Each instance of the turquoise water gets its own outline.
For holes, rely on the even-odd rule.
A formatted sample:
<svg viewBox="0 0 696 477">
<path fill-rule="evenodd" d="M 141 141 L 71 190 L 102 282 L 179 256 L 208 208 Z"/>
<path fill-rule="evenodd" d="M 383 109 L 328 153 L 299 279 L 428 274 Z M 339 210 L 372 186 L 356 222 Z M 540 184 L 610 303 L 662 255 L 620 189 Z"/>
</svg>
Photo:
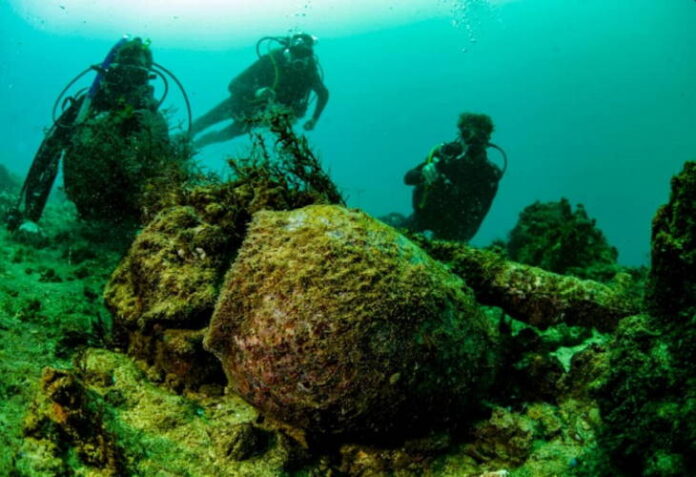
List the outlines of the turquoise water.
<svg viewBox="0 0 696 477">
<path fill-rule="evenodd" d="M 223 2 L 197 2 L 198 10 L 185 9 L 182 2 L 170 2 L 168 10 L 151 11 L 148 16 L 129 15 L 128 8 L 108 6 L 115 2 L 78 1 L 50 2 L 3 0 L 0 4 L 0 88 L 1 162 L 24 175 L 50 121 L 52 104 L 65 84 L 88 65 L 99 62 L 122 33 L 150 38 L 156 61 L 173 71 L 187 88 L 196 117 L 227 96 L 227 82 L 255 59 L 254 44 L 259 36 L 284 34 L 291 30 L 307 30 L 321 37 L 317 50 L 332 98 L 310 139 L 337 183 L 349 195 L 349 204 L 377 215 L 410 211 L 410 189 L 401 183 L 404 172 L 419 163 L 435 143 L 454 138 L 456 118 L 461 111 L 489 113 L 497 126 L 492 140 L 507 151 L 511 163 L 490 212 L 473 243 L 480 246 L 507 235 L 521 210 L 535 200 L 550 201 L 566 197 L 573 203 L 582 203 L 620 253 L 619 261 L 630 266 L 648 263 L 650 222 L 655 209 L 667 199 L 670 178 L 686 160 L 696 158 L 696 2 L 689 0 L 618 0 L 418 1 L 406 8 L 397 2 L 279 2 L 282 8 L 269 7 L 248 14 L 246 7 L 218 11 Z M 197 156 L 208 168 L 223 170 L 225 157 L 245 151 L 249 141 L 244 137 L 205 149 Z M 174 119 L 185 119 L 180 98 L 173 90 L 167 104 L 179 108 Z"/>
</svg>

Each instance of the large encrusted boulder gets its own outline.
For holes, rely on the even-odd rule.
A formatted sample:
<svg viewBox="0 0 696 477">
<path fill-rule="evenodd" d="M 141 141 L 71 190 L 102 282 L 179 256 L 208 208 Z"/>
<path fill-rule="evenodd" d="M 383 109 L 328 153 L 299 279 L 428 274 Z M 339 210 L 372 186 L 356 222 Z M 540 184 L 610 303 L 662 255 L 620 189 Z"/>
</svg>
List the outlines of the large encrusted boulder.
<svg viewBox="0 0 696 477">
<path fill-rule="evenodd" d="M 173 207 L 162 212 L 138 235 L 125 258 L 115 271 L 105 290 L 105 302 L 113 313 L 118 327 L 148 329 L 157 323 L 169 322 L 179 327 L 193 326 L 199 328 L 206 325 L 217 295 L 216 282 L 225 270 L 220 270 L 220 265 L 225 263 L 226 236 L 220 228 L 207 223 L 193 207 Z"/>
<path fill-rule="evenodd" d="M 312 435 L 366 437 L 398 431 L 414 431 L 449 420 L 457 421 L 470 410 L 492 378 L 496 354 L 494 334 L 465 283 L 392 228 L 360 212 L 337 206 L 311 206 L 288 212 L 260 212 L 255 215 L 239 253 L 227 275 L 204 344 L 220 358 L 231 388 L 268 416 Z"/>
</svg>

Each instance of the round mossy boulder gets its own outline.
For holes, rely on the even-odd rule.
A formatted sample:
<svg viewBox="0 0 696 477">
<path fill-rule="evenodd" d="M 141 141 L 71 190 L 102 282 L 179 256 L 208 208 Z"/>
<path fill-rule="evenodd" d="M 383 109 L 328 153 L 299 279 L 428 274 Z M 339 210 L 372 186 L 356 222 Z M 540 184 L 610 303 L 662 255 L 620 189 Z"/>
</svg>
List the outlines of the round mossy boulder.
<svg viewBox="0 0 696 477">
<path fill-rule="evenodd" d="M 232 389 L 271 418 L 307 432 L 311 436 L 349 436 L 363 439 L 386 434 L 420 432 L 434 425 L 457 424 L 470 412 L 492 379 L 496 361 L 494 332 L 464 282 L 394 229 L 358 211 L 336 206 L 318 205 L 287 212 L 257 212 L 236 259 L 228 273 L 204 345 L 220 358 Z"/>
</svg>

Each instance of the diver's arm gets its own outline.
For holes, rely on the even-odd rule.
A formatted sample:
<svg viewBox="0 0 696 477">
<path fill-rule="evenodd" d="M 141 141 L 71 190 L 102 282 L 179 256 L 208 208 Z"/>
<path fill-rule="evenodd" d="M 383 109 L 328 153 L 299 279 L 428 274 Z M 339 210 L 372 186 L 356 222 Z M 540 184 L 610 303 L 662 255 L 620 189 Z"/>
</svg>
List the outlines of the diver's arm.
<svg viewBox="0 0 696 477">
<path fill-rule="evenodd" d="M 404 177 L 404 183 L 407 185 L 414 186 L 422 183 L 423 179 L 422 170 L 425 164 L 426 163 L 422 163 L 414 168 L 408 171 Z"/>
<path fill-rule="evenodd" d="M 432 184 L 439 176 L 442 171 L 440 165 L 444 162 L 441 158 L 443 149 L 446 145 L 442 144 L 438 144 L 432 148 L 425 160 L 425 161 L 415 168 L 406 173 L 404 181 L 407 185 Z"/>
<path fill-rule="evenodd" d="M 322 113 L 328 101 L 329 97 L 329 92 L 328 90 L 321 80 L 322 79 L 317 78 L 313 85 L 312 89 L 317 96 L 317 100 L 312 117 L 312 118 L 305 123 L 304 128 L 306 130 L 312 130 Z"/>
<path fill-rule="evenodd" d="M 315 84 L 313 89 L 317 96 L 317 101 L 312 118 L 314 122 L 318 121 L 325 107 L 328 102 L 329 96 L 329 91 L 320 79 Z"/>
</svg>

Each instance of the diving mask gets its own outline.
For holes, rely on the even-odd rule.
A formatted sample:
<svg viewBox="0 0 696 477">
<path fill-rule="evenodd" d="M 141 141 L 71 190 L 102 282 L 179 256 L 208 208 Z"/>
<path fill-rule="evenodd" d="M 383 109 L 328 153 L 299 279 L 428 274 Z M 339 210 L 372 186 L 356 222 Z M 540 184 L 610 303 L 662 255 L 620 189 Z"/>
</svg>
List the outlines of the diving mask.
<svg viewBox="0 0 696 477">
<path fill-rule="evenodd" d="M 317 38 L 311 35 L 304 33 L 293 35 L 288 42 L 284 54 L 287 61 L 294 67 L 298 69 L 302 69 L 308 67 L 311 62 L 314 55 L 313 50 L 313 45 L 317 42 Z"/>
</svg>

